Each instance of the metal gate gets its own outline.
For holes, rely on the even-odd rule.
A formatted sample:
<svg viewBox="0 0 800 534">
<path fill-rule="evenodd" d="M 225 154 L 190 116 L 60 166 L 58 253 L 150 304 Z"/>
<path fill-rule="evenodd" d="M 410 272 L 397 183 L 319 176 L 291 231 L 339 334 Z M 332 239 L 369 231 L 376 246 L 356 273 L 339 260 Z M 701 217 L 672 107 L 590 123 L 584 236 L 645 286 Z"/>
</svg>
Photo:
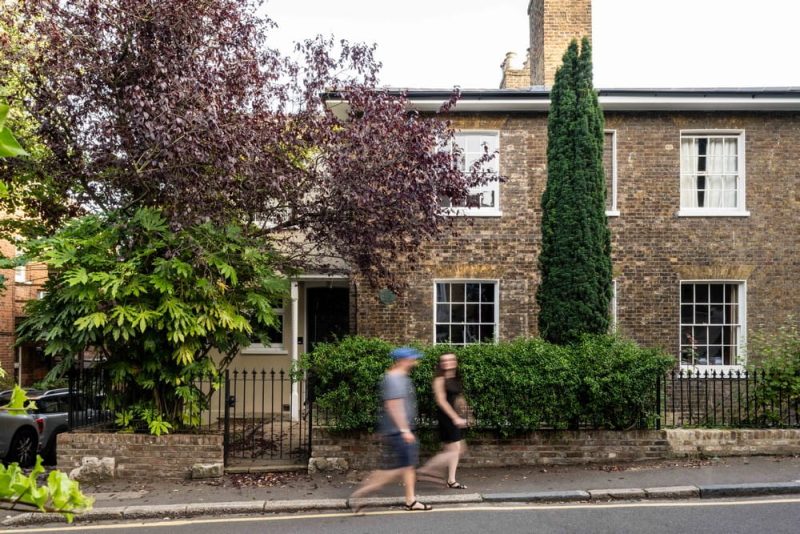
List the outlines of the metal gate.
<svg viewBox="0 0 800 534">
<path fill-rule="evenodd" d="M 223 389 L 224 395 L 223 420 L 225 465 L 255 465 L 307 463 L 311 450 L 311 404 L 306 397 L 305 382 L 282 369 L 242 370 L 225 370 Z"/>
</svg>

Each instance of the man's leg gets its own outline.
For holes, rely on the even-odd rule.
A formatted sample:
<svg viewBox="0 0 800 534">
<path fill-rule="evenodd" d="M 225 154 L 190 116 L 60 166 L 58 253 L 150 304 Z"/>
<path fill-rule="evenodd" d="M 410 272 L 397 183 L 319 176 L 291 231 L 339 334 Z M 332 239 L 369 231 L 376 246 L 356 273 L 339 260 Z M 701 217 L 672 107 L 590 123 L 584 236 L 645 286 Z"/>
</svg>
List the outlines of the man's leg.
<svg viewBox="0 0 800 534">
<path fill-rule="evenodd" d="M 405 488 L 405 499 L 406 505 L 410 505 L 416 501 L 415 490 L 416 474 L 413 465 L 403 469 L 403 480 Z"/>
</svg>

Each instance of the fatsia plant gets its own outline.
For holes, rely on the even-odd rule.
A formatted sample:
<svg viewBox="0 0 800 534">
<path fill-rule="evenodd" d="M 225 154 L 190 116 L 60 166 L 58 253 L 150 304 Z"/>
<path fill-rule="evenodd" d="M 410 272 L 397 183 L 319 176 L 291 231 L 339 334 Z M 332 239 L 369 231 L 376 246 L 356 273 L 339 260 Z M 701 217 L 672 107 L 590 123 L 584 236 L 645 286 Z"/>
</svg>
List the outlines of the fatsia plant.
<svg viewBox="0 0 800 534">
<path fill-rule="evenodd" d="M 178 426 L 198 425 L 199 411 L 207 400 L 195 383 L 199 378 L 214 379 L 244 344 L 278 323 L 272 308 L 280 307 L 287 290 L 285 279 L 279 272 L 281 257 L 264 242 L 247 237 L 239 224 L 217 225 L 205 222 L 173 231 L 159 211 L 142 207 L 129 217 L 119 211 L 108 215 L 91 215 L 72 221 L 52 237 L 29 243 L 30 257 L 47 265 L 49 275 L 44 298 L 28 303 L 27 316 L 19 328 L 20 342 L 40 343 L 46 355 L 62 358 L 51 374 L 62 374 L 82 354 L 94 354 L 111 378 L 113 386 L 105 392 L 111 408 L 119 413 L 119 421 L 143 420 L 154 434 L 166 433 Z"/>
<path fill-rule="evenodd" d="M 74 514 L 84 512 L 92 507 L 93 499 L 83 494 L 80 490 L 79 483 L 71 480 L 65 473 L 55 470 L 50 472 L 45 482 L 40 485 L 38 478 L 46 472 L 41 463 L 41 457 L 37 457 L 37 463 L 30 473 L 26 473 L 14 462 L 7 467 L 0 464 L 0 507 L 5 509 L 47 512 L 53 512 L 62 514 L 68 522 L 72 522 Z"/>
</svg>

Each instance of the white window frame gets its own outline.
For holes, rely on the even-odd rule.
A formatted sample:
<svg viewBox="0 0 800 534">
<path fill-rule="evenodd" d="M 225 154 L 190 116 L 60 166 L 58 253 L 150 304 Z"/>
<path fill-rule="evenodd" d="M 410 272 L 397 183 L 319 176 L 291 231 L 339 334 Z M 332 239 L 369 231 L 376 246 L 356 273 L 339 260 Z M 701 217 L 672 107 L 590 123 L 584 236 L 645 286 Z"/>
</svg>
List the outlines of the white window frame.
<svg viewBox="0 0 800 534">
<path fill-rule="evenodd" d="M 746 217 L 751 214 L 746 208 L 746 143 L 745 130 L 739 129 L 688 129 L 679 131 L 678 150 L 680 165 L 680 173 L 678 181 L 679 198 L 678 196 L 679 207 L 678 216 L 685 217 Z M 738 183 L 737 196 L 738 206 L 734 208 L 693 208 L 680 206 L 681 179 L 684 175 L 682 149 L 682 142 L 685 137 L 697 138 L 710 137 L 737 137 L 737 151 Z"/>
<path fill-rule="evenodd" d="M 617 302 L 618 294 L 618 279 L 614 278 L 612 281 L 612 291 L 611 310 L 610 319 L 611 317 L 611 322 L 609 330 L 613 334 L 617 333 L 618 327 L 618 312 L 617 314 L 618 306 Z"/>
<path fill-rule="evenodd" d="M 253 343 L 246 347 L 243 347 L 240 352 L 243 355 L 262 355 L 266 354 L 279 355 L 288 355 L 288 349 L 285 342 L 286 338 L 286 316 L 284 308 L 274 308 L 273 311 L 275 315 L 280 317 L 284 320 L 281 321 L 283 337 L 283 343 L 272 343 L 269 345 L 265 345 L 261 343 Z"/>
<path fill-rule="evenodd" d="M 477 283 L 494 284 L 495 289 L 494 296 L 495 301 L 494 318 L 495 331 L 494 344 L 500 343 L 500 324 L 499 320 L 500 314 L 500 279 L 480 279 L 458 278 L 443 278 L 441 279 L 434 279 L 432 286 L 432 322 L 433 326 L 432 341 L 434 345 L 438 344 L 436 339 L 437 313 L 437 302 L 436 285 L 439 283 Z M 477 343 L 465 343 L 460 346 L 473 345 Z"/>
<path fill-rule="evenodd" d="M 620 212 L 618 208 L 618 194 L 617 190 L 618 184 L 617 155 L 617 130 L 613 129 L 606 129 L 604 132 L 604 136 L 609 133 L 612 134 L 612 159 L 611 163 L 612 167 L 612 176 L 605 179 L 612 179 L 612 196 L 610 209 L 606 210 L 606 216 L 611 217 L 615 217 L 620 216 Z"/>
<path fill-rule="evenodd" d="M 747 280 L 729 279 L 681 279 L 678 285 L 678 352 L 677 357 L 681 369 L 691 370 L 694 376 L 704 376 L 707 371 L 710 375 L 712 371 L 727 373 L 746 370 L 747 352 Z M 737 363 L 730 365 L 687 365 L 682 363 L 681 358 L 682 330 L 683 324 L 681 316 L 681 290 L 683 284 L 715 284 L 714 283 L 739 284 L 739 300 L 738 304 L 740 317 L 739 326 L 739 332 L 737 338 Z"/>
<path fill-rule="evenodd" d="M 25 284 L 29 283 L 27 275 L 27 263 L 22 265 L 16 266 L 14 268 L 14 279 L 15 283 L 20 284 Z M 19 257 L 23 255 L 21 251 L 17 249 L 15 252 L 15 257 Z"/>
<path fill-rule="evenodd" d="M 445 214 L 451 216 L 482 217 L 498 217 L 502 215 L 500 196 L 500 180 L 494 180 L 485 186 L 494 188 L 496 202 L 494 207 L 444 207 Z M 500 130 L 470 129 L 463 129 L 456 132 L 456 138 L 460 135 L 468 135 L 495 136 L 497 140 L 497 153 L 491 163 L 495 168 L 496 173 L 500 176 L 500 155 L 501 139 Z"/>
</svg>

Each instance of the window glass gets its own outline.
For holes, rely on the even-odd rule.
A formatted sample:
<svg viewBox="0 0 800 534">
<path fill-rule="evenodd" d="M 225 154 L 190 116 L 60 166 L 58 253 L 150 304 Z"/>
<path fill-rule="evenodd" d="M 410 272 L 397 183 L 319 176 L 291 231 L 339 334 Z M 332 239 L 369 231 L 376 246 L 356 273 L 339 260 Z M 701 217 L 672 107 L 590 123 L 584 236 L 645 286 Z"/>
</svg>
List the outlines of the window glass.
<svg viewBox="0 0 800 534">
<path fill-rule="evenodd" d="M 739 305 L 740 284 L 720 282 L 709 283 L 697 282 L 681 283 L 681 303 L 680 307 L 681 337 L 680 355 L 682 365 L 735 365 L 740 350 L 739 343 L 741 325 L 738 311 Z"/>
<path fill-rule="evenodd" d="M 436 282 L 435 299 L 436 312 L 435 319 L 435 343 L 459 344 L 480 343 L 490 343 L 496 340 L 496 296 L 497 284 L 493 282 L 471 281 L 467 282 Z"/>
</svg>

